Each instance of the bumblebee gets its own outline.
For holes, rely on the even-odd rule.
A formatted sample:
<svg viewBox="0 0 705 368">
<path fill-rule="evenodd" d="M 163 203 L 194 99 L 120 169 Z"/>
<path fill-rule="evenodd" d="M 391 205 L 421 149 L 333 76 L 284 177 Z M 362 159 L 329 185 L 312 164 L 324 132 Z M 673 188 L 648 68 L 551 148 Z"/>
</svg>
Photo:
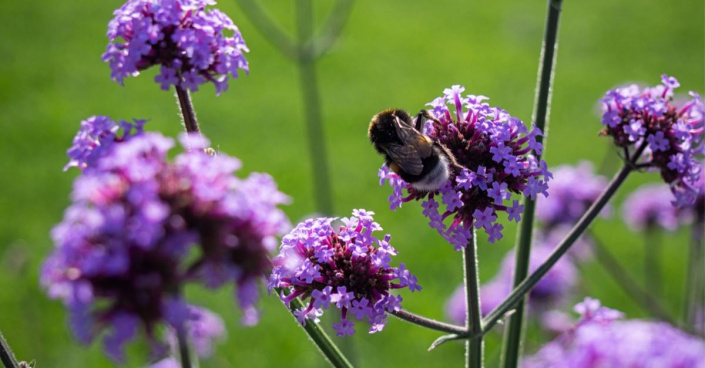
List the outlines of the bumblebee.
<svg viewBox="0 0 705 368">
<path fill-rule="evenodd" d="M 405 181 L 418 191 L 434 191 L 440 189 L 450 177 L 452 170 L 460 167 L 448 149 L 439 143 L 420 132 L 426 119 L 437 121 L 428 111 L 422 109 L 414 121 L 406 111 L 398 109 L 389 109 L 376 114 L 369 123 L 368 136 L 377 152 L 385 157 L 386 164 Z"/>
</svg>

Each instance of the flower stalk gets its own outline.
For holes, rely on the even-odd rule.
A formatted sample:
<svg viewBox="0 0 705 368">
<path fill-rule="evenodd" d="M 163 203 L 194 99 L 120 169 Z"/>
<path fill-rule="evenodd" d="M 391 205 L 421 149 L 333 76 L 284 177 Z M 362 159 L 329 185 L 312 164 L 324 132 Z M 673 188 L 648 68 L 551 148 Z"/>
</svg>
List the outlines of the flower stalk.
<svg viewBox="0 0 705 368">
<path fill-rule="evenodd" d="M 619 263 L 617 259 L 612 255 L 604 244 L 593 234 L 591 238 L 596 259 L 602 266 L 612 277 L 616 282 L 629 296 L 650 313 L 659 319 L 669 323 L 674 326 L 678 325 L 675 320 L 662 305 L 658 298 L 649 292 L 649 288 L 643 289 L 629 274 Z"/>
<path fill-rule="evenodd" d="M 180 86 L 176 84 L 175 88 L 185 130 L 189 133 L 196 133 L 200 131 L 194 108 L 191 99 L 189 91 Z"/>
<path fill-rule="evenodd" d="M 484 325 L 483 331 L 491 329 L 506 313 L 516 308 L 516 305 L 522 301 L 524 297 L 541 279 L 570 248 L 575 242 L 587 229 L 600 212 L 609 201 L 633 170 L 637 161 L 648 144 L 645 140 L 637 149 L 631 157 L 631 161 L 626 162 L 599 197 L 566 236 L 563 240 L 556 248 L 547 260 L 536 269 L 531 275 L 518 285 L 506 299 L 483 319 Z"/>
<path fill-rule="evenodd" d="M 692 328 L 701 335 L 705 334 L 705 319 L 702 315 L 698 316 L 698 313 L 705 313 L 705 270 L 702 266 L 705 259 L 705 248 L 704 241 L 705 225 L 702 218 L 697 218 L 693 225 L 692 231 L 692 235 L 686 283 L 686 299 L 684 305 L 684 318 L 686 326 Z"/>
<path fill-rule="evenodd" d="M 185 328 L 186 327 L 182 324 L 176 329 L 178 342 L 179 354 L 182 368 L 192 368 L 190 354 L 187 334 Z"/>
<path fill-rule="evenodd" d="M 314 194 L 318 212 L 325 215 L 331 215 L 333 211 L 330 184 L 329 168 L 325 136 L 321 117 L 320 98 L 318 87 L 313 45 L 313 12 L 311 0 L 297 0 L 296 5 L 298 40 L 298 55 L 297 62 L 299 70 L 301 90 L 304 106 L 308 137 L 309 152 L 314 174 Z"/>
<path fill-rule="evenodd" d="M 5 368 L 19 368 L 19 365 L 12 351 L 0 330 L 0 360 L 3 364 Z"/>
<path fill-rule="evenodd" d="M 467 332 L 466 328 L 443 322 L 442 322 L 425 317 L 403 310 L 399 310 L 391 313 L 400 319 L 426 328 L 442 332 L 457 334 L 463 334 Z"/>
<path fill-rule="evenodd" d="M 484 355 L 484 347 L 483 336 L 480 334 L 482 330 L 482 323 L 479 278 L 479 272 L 477 258 L 477 237 L 475 233 L 463 251 L 464 282 L 466 293 L 466 327 L 468 332 L 471 336 L 465 341 L 466 349 L 466 366 L 469 368 L 481 368 L 485 365 L 483 361 Z"/>
<path fill-rule="evenodd" d="M 549 114 L 553 77 L 555 69 L 558 27 L 561 9 L 562 0 L 549 0 L 547 20 L 541 54 L 533 119 L 538 128 L 544 132 L 544 137 L 538 135 L 537 139 L 540 143 L 547 134 L 547 125 Z M 520 231 L 518 237 L 513 285 L 518 286 L 527 276 L 529 269 L 531 247 L 534 219 L 534 215 L 536 203 L 530 196 L 525 196 L 525 207 Z M 504 340 L 501 366 L 507 368 L 517 366 L 521 350 L 521 343 L 524 325 L 525 298 L 516 305 L 516 311 L 509 319 L 507 326 Z M 541 152 L 534 152 L 537 159 L 541 157 Z"/>
<path fill-rule="evenodd" d="M 313 321 L 308 321 L 303 327 L 309 338 L 332 366 L 336 368 L 352 368 L 353 366 L 345 356 L 320 326 Z M 294 298 L 290 301 L 289 309 L 294 317 L 296 318 L 294 312 L 305 307 L 304 303 L 298 298 Z M 277 294 L 282 294 L 282 288 L 275 288 Z M 297 325 L 301 325 L 297 321 Z"/>
</svg>

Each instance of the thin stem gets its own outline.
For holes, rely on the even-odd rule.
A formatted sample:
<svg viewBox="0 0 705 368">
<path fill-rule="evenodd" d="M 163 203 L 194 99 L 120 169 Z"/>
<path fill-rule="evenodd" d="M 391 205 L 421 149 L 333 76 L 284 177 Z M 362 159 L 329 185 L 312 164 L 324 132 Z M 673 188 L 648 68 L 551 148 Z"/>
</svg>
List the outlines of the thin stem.
<svg viewBox="0 0 705 368">
<path fill-rule="evenodd" d="M 596 259 L 601 265 L 611 276 L 622 289 L 643 308 L 656 317 L 675 326 L 677 324 L 675 320 L 661 304 L 658 298 L 651 294 L 647 289 L 643 289 L 629 274 L 620 264 L 618 260 L 611 254 L 606 246 L 596 237 L 594 233 L 590 233 Z"/>
<path fill-rule="evenodd" d="M 576 224 L 543 264 L 540 265 L 532 274 L 513 290 L 511 294 L 498 306 L 483 319 L 484 325 L 483 331 L 491 329 L 505 314 L 513 309 L 523 298 L 545 275 L 571 247 L 574 243 L 590 225 L 632 171 L 634 162 L 639 158 L 646 147 L 647 142 L 645 140 L 632 156 L 634 161 L 630 162 L 626 162 L 599 197 Z"/>
<path fill-rule="evenodd" d="M 313 28 L 313 12 L 311 0 L 297 0 L 296 7 L 300 56 L 297 60 L 299 68 L 301 88 L 307 124 L 309 152 L 314 176 L 314 194 L 317 211 L 324 215 L 332 215 L 333 209 L 331 194 L 326 144 L 321 115 L 320 102 L 315 65 L 315 61 L 312 57 L 312 47 L 311 43 Z"/>
<path fill-rule="evenodd" d="M 481 305 L 479 287 L 479 274 L 477 258 L 477 237 L 473 230 L 473 237 L 463 251 L 464 281 L 466 296 L 466 328 L 469 334 L 474 335 L 478 335 L 482 330 Z M 482 335 L 466 339 L 466 366 L 469 368 L 483 368 L 483 353 L 484 347 Z"/>
<path fill-rule="evenodd" d="M 449 333 L 460 334 L 465 333 L 468 331 L 463 327 L 458 326 L 442 322 L 425 317 L 403 310 L 390 313 L 397 317 L 408 322 L 424 327 L 434 330 Z"/>
<path fill-rule="evenodd" d="M 183 324 L 176 329 L 181 363 L 182 368 L 191 368 L 191 359 L 189 349 L 188 339 L 184 325 Z"/>
<path fill-rule="evenodd" d="M 538 73 L 537 90 L 534 105 L 533 119 L 537 127 L 544 132 L 544 137 L 538 137 L 539 142 L 548 134 L 548 122 L 553 78 L 555 69 L 558 27 L 561 10 L 562 0 L 548 0 L 547 17 Z M 524 213 L 520 231 L 518 235 L 518 244 L 516 249 L 513 287 L 518 286 L 526 277 L 529 271 L 530 256 L 534 222 L 535 202 L 531 197 L 526 196 Z M 507 368 L 517 367 L 521 353 L 524 324 L 524 312 L 526 301 L 523 297 L 516 306 L 516 312 L 509 318 L 504 339 L 501 366 Z M 537 160 L 541 158 L 540 153 L 534 152 Z"/>
<path fill-rule="evenodd" d="M 321 27 L 320 36 L 314 40 L 312 59 L 317 59 L 326 53 L 334 43 L 341 33 L 350 14 L 354 0 L 337 0 L 333 9 L 327 19 L 326 23 Z"/>
<path fill-rule="evenodd" d="M 195 112 L 191 100 L 189 92 L 185 89 L 177 85 L 175 88 L 178 101 L 182 115 L 183 123 L 186 131 L 190 133 L 195 132 L 199 132 L 199 127 Z"/>
<path fill-rule="evenodd" d="M 256 1 L 252 0 L 238 0 L 240 7 L 250 20 L 269 41 L 273 44 L 287 57 L 293 60 L 297 60 L 299 56 L 299 52 L 295 43 L 278 27 L 276 25 L 264 11 Z"/>
<path fill-rule="evenodd" d="M 0 360 L 3 364 L 5 368 L 19 368 L 19 365 L 9 345 L 5 339 L 1 331 L 0 332 Z"/>
<path fill-rule="evenodd" d="M 303 328 L 307 334 L 311 342 L 313 342 L 329 363 L 330 363 L 337 368 L 352 368 L 353 366 L 318 324 L 312 321 L 308 320 Z M 293 312 L 305 307 L 302 301 L 298 298 L 294 298 L 290 303 L 289 308 L 293 316 L 294 316 Z M 277 294 L 281 294 L 282 290 L 279 288 L 275 288 Z M 296 322 L 300 327 L 302 325 L 296 321 Z"/>
<path fill-rule="evenodd" d="M 657 298 L 661 296 L 661 289 L 660 285 L 661 281 L 660 252 L 661 248 L 660 244 L 661 240 L 657 229 L 650 228 L 646 233 L 644 255 L 644 270 L 646 289 L 651 291 Z"/>
<path fill-rule="evenodd" d="M 705 334 L 705 316 L 697 314 L 705 312 L 705 265 L 705 241 L 704 237 L 705 229 L 705 222 L 701 216 L 696 215 L 697 218 L 693 225 L 691 236 L 691 242 L 686 283 L 686 288 L 684 308 L 684 318 L 686 327 L 690 327 L 701 334 Z"/>
</svg>

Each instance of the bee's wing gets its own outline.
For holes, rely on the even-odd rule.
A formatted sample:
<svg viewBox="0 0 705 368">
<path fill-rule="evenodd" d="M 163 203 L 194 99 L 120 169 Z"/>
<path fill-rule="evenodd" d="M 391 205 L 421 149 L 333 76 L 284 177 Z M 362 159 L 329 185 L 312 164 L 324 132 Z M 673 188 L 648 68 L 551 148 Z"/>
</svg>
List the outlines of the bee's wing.
<svg viewBox="0 0 705 368">
<path fill-rule="evenodd" d="M 387 147 L 386 151 L 394 163 L 396 163 L 403 170 L 413 175 L 417 175 L 421 174 L 423 167 L 422 161 L 415 147 L 411 145 L 405 145 L 391 144 Z"/>
<path fill-rule="evenodd" d="M 397 135 L 405 146 L 409 145 L 413 147 L 421 158 L 425 158 L 432 154 L 433 148 L 432 142 L 428 138 L 412 127 L 401 122 L 399 118 L 395 118 L 395 124 Z"/>
</svg>

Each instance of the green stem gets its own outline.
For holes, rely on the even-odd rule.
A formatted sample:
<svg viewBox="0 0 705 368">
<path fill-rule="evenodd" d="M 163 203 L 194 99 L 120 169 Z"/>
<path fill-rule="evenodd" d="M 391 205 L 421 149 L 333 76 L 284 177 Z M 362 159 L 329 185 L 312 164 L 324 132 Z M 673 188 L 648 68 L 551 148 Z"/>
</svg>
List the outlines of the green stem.
<svg viewBox="0 0 705 368">
<path fill-rule="evenodd" d="M 537 89 L 534 105 L 533 119 L 537 127 L 543 131 L 545 137 L 548 132 L 548 120 L 553 79 L 555 67 L 558 27 L 561 9 L 562 0 L 548 0 L 547 18 L 538 74 Z M 524 213 L 520 231 L 518 235 L 518 244 L 516 250 L 513 286 L 518 286 L 526 277 L 529 271 L 530 255 L 534 221 L 535 201 L 526 195 Z M 524 323 L 525 305 L 526 301 L 523 297 L 516 305 L 516 311 L 508 320 L 504 339 L 501 366 L 507 368 L 517 368 L 521 350 Z M 540 161 L 541 155 L 535 152 L 536 159 Z M 539 141 L 544 137 L 538 137 Z"/>
<path fill-rule="evenodd" d="M 9 345 L 0 331 L 0 360 L 3 364 L 5 368 L 19 368 L 19 365 Z"/>
<path fill-rule="evenodd" d="M 658 299 L 661 295 L 661 289 L 660 285 L 661 281 L 660 252 L 661 248 L 660 243 L 660 235 L 658 229 L 651 227 L 646 233 L 644 255 L 644 272 L 646 289 L 651 291 Z"/>
<path fill-rule="evenodd" d="M 308 319 L 303 327 L 309 338 L 328 361 L 336 368 L 352 368 L 353 366 L 318 324 Z M 305 307 L 304 303 L 299 298 L 295 298 L 290 303 L 289 308 L 292 313 L 292 316 L 294 316 L 293 312 Z M 274 288 L 279 296 L 282 291 L 280 288 Z M 302 325 L 296 321 L 296 322 L 300 327 Z"/>
<path fill-rule="evenodd" d="M 328 158 L 321 115 L 320 102 L 315 65 L 315 60 L 313 56 L 313 46 L 311 42 L 313 33 L 313 12 L 311 0 L 297 0 L 296 4 L 299 56 L 297 60 L 299 68 L 301 90 L 302 94 L 307 125 L 309 151 L 314 177 L 314 193 L 317 211 L 324 215 L 332 215 L 333 211 L 329 174 Z"/>
<path fill-rule="evenodd" d="M 176 92 L 177 97 L 182 116 L 183 123 L 186 131 L 190 133 L 195 132 L 199 132 L 199 127 L 195 112 L 188 90 L 185 89 L 177 85 L 175 86 Z"/>
<path fill-rule="evenodd" d="M 675 326 L 677 325 L 675 320 L 661 304 L 659 300 L 646 289 L 642 288 L 629 274 L 620 264 L 618 260 L 611 254 L 606 246 L 593 234 L 591 234 L 591 241 L 596 259 L 601 265 L 624 291 L 628 295 L 639 305 L 650 313 L 658 318 Z"/>
<path fill-rule="evenodd" d="M 705 222 L 701 215 L 696 215 L 696 220 L 693 225 L 689 259 L 686 282 L 686 299 L 684 305 L 684 318 L 686 326 L 691 328 L 701 334 L 705 334 L 705 316 L 698 316 L 698 313 L 705 313 L 705 241 L 704 237 L 705 229 Z"/>
<path fill-rule="evenodd" d="M 473 237 L 463 251 L 464 281 L 466 296 L 466 326 L 468 333 L 476 336 L 467 339 L 465 343 L 466 347 L 466 366 L 469 368 L 483 368 L 483 336 L 478 334 L 482 331 L 481 305 L 480 296 L 479 275 L 477 255 L 477 237 L 473 230 Z"/>
<path fill-rule="evenodd" d="M 264 11 L 255 0 L 238 0 L 240 7 L 250 20 L 266 38 L 280 50 L 284 55 L 293 60 L 298 59 L 298 50 L 294 42 L 278 27 Z"/>
<path fill-rule="evenodd" d="M 390 313 L 405 321 L 424 327 L 434 330 L 449 333 L 465 333 L 468 331 L 463 327 L 458 326 L 442 322 L 428 318 L 403 310 L 395 311 Z"/>
<path fill-rule="evenodd" d="M 314 42 L 313 58 L 317 59 L 326 53 L 334 43 L 341 33 L 350 14 L 354 0 L 337 0 L 333 9 L 327 19 L 326 23 L 321 27 L 320 36 L 315 39 Z"/>
<path fill-rule="evenodd" d="M 185 327 L 182 323 L 182 325 L 176 329 L 180 357 L 181 363 L 182 368 L 191 368 L 191 359 L 189 349 L 188 338 L 186 332 Z"/>
<path fill-rule="evenodd" d="M 547 260 L 536 269 L 532 274 L 516 287 L 506 299 L 483 319 L 484 325 L 483 331 L 489 331 L 506 313 L 511 311 L 523 298 L 546 274 L 570 248 L 579 237 L 586 231 L 589 226 L 623 183 L 633 169 L 639 157 L 646 147 L 647 142 L 645 142 L 636 150 L 631 162 L 626 162 L 597 200 L 591 206 L 552 253 Z"/>
</svg>

